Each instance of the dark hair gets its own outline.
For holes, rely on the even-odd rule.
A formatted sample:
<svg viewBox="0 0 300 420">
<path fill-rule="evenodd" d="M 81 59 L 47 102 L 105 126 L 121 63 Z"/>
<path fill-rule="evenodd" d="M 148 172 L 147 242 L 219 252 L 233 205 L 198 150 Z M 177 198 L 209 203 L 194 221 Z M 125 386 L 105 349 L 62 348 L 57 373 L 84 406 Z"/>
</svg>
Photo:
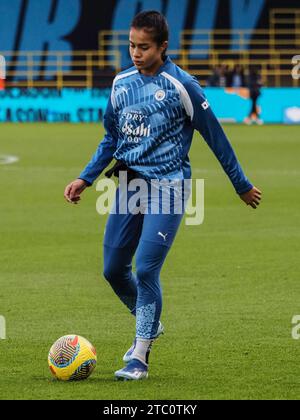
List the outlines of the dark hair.
<svg viewBox="0 0 300 420">
<path fill-rule="evenodd" d="M 131 24 L 131 27 L 138 29 L 143 29 L 152 35 L 153 39 L 158 46 L 162 45 L 164 41 L 169 41 L 169 29 L 167 21 L 165 17 L 160 12 L 153 10 L 149 11 L 145 11 L 141 12 L 137 15 L 136 15 Z M 167 49 L 162 54 L 163 58 L 165 58 Z"/>
</svg>

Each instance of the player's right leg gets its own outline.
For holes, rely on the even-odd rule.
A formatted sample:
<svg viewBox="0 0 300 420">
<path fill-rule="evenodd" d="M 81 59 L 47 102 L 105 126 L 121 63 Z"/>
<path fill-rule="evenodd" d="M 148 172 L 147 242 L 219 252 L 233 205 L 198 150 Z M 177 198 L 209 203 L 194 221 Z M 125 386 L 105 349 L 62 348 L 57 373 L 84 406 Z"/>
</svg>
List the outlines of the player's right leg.
<svg viewBox="0 0 300 420">
<path fill-rule="evenodd" d="M 133 247 L 117 248 L 104 245 L 103 249 L 104 257 L 104 264 L 103 275 L 119 298 L 128 308 L 134 315 L 135 313 L 137 294 L 137 281 L 132 269 L 132 259 L 136 249 Z"/>
<path fill-rule="evenodd" d="M 135 215 L 130 213 L 124 214 L 119 214 L 119 208 L 117 204 L 121 199 L 119 188 L 116 194 L 115 203 L 107 221 L 103 243 L 104 263 L 103 275 L 122 302 L 128 307 L 131 312 L 135 315 L 135 311 L 137 295 L 137 283 L 136 278 L 132 270 L 132 260 L 137 247 L 142 227 L 142 214 Z"/>
</svg>

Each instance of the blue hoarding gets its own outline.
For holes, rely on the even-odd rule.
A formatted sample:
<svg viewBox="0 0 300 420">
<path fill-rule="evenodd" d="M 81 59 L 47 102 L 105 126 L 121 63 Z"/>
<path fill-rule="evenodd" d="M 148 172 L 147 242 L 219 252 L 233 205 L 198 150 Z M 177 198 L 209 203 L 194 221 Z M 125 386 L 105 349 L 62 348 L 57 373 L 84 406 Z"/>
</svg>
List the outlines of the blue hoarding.
<svg viewBox="0 0 300 420">
<path fill-rule="evenodd" d="M 32 122 L 51 122 L 90 123 L 97 123 L 102 121 L 110 91 L 98 89 L 64 89 L 60 91 L 53 89 L 24 89 L 14 88 L 0 91 L 0 122 L 17 122 L 21 123 Z M 261 117 L 265 123 L 300 123 L 300 88 L 263 88 L 258 104 L 261 109 Z M 249 113 L 251 106 L 246 89 L 232 89 L 206 88 L 205 92 L 210 103 L 218 118 L 222 121 L 241 123 Z"/>
</svg>

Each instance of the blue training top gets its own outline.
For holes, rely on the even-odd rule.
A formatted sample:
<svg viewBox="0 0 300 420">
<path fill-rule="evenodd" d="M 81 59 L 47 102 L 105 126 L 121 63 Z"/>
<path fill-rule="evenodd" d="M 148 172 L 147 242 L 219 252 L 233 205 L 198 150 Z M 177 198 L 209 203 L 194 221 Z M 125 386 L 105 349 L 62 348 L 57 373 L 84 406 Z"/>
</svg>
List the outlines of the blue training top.
<svg viewBox="0 0 300 420">
<path fill-rule="evenodd" d="M 194 129 L 198 130 L 216 156 L 232 183 L 237 193 L 241 194 L 249 191 L 253 186 L 246 177 L 224 132 L 213 112 L 197 80 L 177 66 L 168 57 L 155 76 L 147 76 L 140 73 L 134 66 L 118 74 L 114 80 L 110 97 L 104 118 L 105 136 L 91 160 L 79 177 L 91 185 L 95 180 L 114 158 L 125 163 L 128 167 L 137 172 L 145 179 L 160 179 L 179 180 L 191 178 L 191 169 L 188 155 L 193 137 Z"/>
</svg>

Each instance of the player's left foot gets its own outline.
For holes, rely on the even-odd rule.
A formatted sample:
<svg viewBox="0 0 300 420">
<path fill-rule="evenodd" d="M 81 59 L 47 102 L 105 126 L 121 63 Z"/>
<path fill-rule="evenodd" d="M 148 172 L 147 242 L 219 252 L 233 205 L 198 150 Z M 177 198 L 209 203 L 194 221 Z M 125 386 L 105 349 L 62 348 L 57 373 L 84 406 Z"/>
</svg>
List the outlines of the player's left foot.
<svg viewBox="0 0 300 420">
<path fill-rule="evenodd" d="M 128 351 L 127 351 L 123 357 L 123 361 L 126 363 L 128 363 L 132 360 L 132 356 L 136 346 L 136 339 L 135 339 L 132 345 Z M 159 324 L 156 336 L 152 339 L 154 340 L 157 339 L 160 335 L 164 334 L 164 328 L 163 324 L 159 321 Z M 149 356 L 151 349 L 152 345 L 150 345 L 146 356 L 146 363 L 148 363 Z"/>
<path fill-rule="evenodd" d="M 115 376 L 117 380 L 121 381 L 134 380 L 140 380 L 148 378 L 148 366 L 140 361 L 136 359 L 132 359 L 127 365 L 126 367 L 115 372 Z"/>
</svg>

